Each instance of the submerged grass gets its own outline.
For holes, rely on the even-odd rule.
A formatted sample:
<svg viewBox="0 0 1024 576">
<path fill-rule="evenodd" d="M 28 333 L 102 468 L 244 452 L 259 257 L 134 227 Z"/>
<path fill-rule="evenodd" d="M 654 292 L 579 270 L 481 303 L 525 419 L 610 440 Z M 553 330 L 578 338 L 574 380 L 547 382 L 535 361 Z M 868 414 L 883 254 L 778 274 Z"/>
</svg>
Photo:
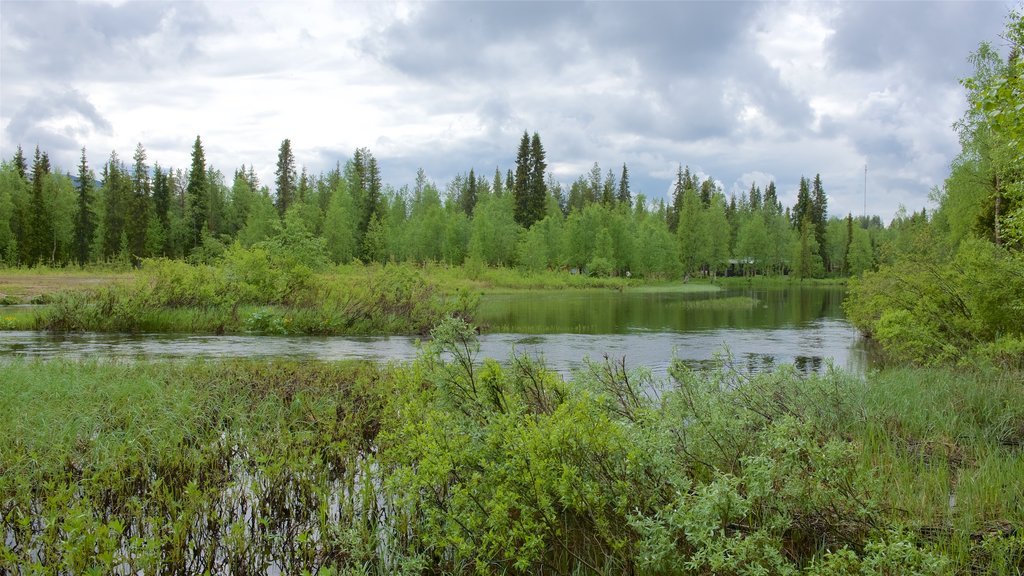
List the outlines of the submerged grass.
<svg viewBox="0 0 1024 576">
<path fill-rule="evenodd" d="M 696 373 L 676 362 L 666 383 L 612 361 L 590 364 L 568 381 L 523 357 L 504 364 L 476 359 L 472 330 L 453 321 L 438 328 L 417 361 L 403 365 L 272 361 L 121 363 L 16 360 L 4 364 L 0 390 L 0 572 L 17 574 L 140 573 L 533 573 L 898 574 L 1013 574 L 1024 570 L 1024 378 L 1020 373 L 905 369 L 871 373 L 863 380 L 837 372 L 805 377 L 786 369 L 746 378 L 728 368 Z"/>
</svg>

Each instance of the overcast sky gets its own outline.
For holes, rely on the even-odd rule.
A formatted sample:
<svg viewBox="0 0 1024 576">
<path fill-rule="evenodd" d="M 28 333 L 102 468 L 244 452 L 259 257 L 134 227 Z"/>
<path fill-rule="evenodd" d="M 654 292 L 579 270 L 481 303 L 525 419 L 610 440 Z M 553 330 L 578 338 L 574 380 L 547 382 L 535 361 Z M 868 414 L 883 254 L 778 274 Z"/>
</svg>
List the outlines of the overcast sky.
<svg viewBox="0 0 1024 576">
<path fill-rule="evenodd" d="M 163 166 L 188 168 L 192 141 L 200 134 L 208 162 L 229 176 L 240 164 L 253 164 L 265 183 L 271 184 L 280 141 L 290 137 L 298 163 L 316 174 L 348 159 L 357 147 L 368 147 L 378 159 L 385 184 L 412 184 L 418 166 L 442 188 L 456 174 L 473 169 L 488 175 L 512 168 L 522 131 L 540 132 L 551 172 L 566 186 L 598 161 L 604 173 L 628 163 L 634 193 L 665 199 L 679 163 L 719 181 L 728 194 L 774 179 L 786 204 L 792 205 L 800 175 L 822 174 L 832 216 L 862 212 L 865 163 L 868 167 L 868 212 L 890 219 L 900 204 L 919 211 L 932 187 L 941 184 L 959 147 L 952 126 L 966 106 L 958 80 L 972 72 L 967 57 L 984 40 L 1004 49 L 998 37 L 1012 2 L 866 2 L 814 3 L 666 2 L 280 3 L 261 1 L 173 2 L 0 2 L 0 155 L 9 160 L 20 143 L 29 155 L 38 143 L 59 169 L 74 171 L 82 145 L 97 172 L 113 149 L 128 163 L 138 142 Z"/>
</svg>

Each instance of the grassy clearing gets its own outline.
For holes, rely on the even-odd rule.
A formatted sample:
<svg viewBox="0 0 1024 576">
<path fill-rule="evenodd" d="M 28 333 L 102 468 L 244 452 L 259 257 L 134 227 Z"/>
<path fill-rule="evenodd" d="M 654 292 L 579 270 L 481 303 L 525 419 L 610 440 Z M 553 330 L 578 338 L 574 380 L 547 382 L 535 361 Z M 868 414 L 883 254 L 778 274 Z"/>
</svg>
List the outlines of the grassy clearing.
<svg viewBox="0 0 1024 576">
<path fill-rule="evenodd" d="M 0 306 L 4 305 L 38 303 L 46 303 L 55 294 L 61 292 L 87 290 L 109 285 L 129 282 L 133 277 L 133 273 L 98 270 L 83 270 L 74 268 L 62 269 L 37 268 L 23 269 L 0 268 Z"/>
<path fill-rule="evenodd" d="M 862 380 L 836 372 L 805 378 L 787 369 L 747 379 L 727 369 L 696 373 L 676 364 L 660 397 L 652 396 L 650 376 L 611 363 L 593 364 L 567 381 L 522 357 L 503 365 L 475 358 L 472 332 L 456 322 L 446 322 L 414 363 L 385 367 L 362 363 L 231 362 L 129 364 L 13 361 L 5 365 L 0 387 L 0 514 L 5 538 L 0 553 L 0 572 L 45 574 L 99 572 L 262 573 L 272 567 L 286 573 L 677 573 L 682 565 L 691 573 L 849 574 L 1012 574 L 1024 569 L 1024 407 L 1022 374 L 908 369 L 875 373 Z"/>
</svg>

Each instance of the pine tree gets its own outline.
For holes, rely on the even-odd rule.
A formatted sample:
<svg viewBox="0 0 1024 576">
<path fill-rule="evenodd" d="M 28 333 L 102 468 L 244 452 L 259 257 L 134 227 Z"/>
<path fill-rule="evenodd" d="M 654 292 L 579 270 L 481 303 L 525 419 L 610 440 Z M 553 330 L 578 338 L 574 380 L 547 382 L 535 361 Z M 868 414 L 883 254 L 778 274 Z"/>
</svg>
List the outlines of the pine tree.
<svg viewBox="0 0 1024 576">
<path fill-rule="evenodd" d="M 197 247 L 201 246 L 203 235 L 206 230 L 209 204 L 205 155 L 200 138 L 198 135 L 193 146 L 191 158 L 191 165 L 186 193 L 186 217 L 189 229 L 185 245 L 185 252 L 189 253 Z"/>
<path fill-rule="evenodd" d="M 632 206 L 632 198 L 630 190 L 627 165 L 624 162 L 622 169 L 618 188 L 617 201 L 621 204 L 628 206 Z"/>
<path fill-rule="evenodd" d="M 275 182 L 277 193 L 276 205 L 279 215 L 283 218 L 288 208 L 294 200 L 296 192 L 296 173 L 295 160 L 291 148 L 290 139 L 285 139 L 280 146 L 275 174 L 276 178 Z"/>
<path fill-rule="evenodd" d="M 528 228 L 535 222 L 540 220 L 544 217 L 546 210 L 547 192 L 546 177 L 547 171 L 546 156 L 538 133 L 534 132 L 531 139 L 530 154 L 529 212 L 530 216 Z"/>
<path fill-rule="evenodd" d="M 80 266 L 87 264 L 95 232 L 95 217 L 93 213 L 94 179 L 94 173 L 88 168 L 85 147 L 81 151 L 81 158 L 78 175 L 78 198 L 75 222 L 74 245 L 74 258 Z"/>
</svg>

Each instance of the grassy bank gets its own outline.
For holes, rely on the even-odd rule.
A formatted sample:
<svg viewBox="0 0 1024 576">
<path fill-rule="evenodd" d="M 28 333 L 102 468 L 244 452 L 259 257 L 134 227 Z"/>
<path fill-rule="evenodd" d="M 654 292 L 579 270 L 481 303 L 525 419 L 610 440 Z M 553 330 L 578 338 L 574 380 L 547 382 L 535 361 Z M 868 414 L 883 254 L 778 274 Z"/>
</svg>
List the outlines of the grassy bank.
<svg viewBox="0 0 1024 576">
<path fill-rule="evenodd" d="M 472 317 L 479 295 L 542 291 L 593 290 L 688 293 L 719 291 L 720 287 L 706 283 L 645 282 L 621 278 L 594 278 L 562 271 L 525 272 L 506 268 L 469 268 L 438 265 L 350 265 L 333 267 L 317 272 L 259 249 L 231 248 L 216 265 L 190 265 L 181 261 L 151 260 L 131 273 L 64 270 L 2 271 L 0 281 L 7 304 L 30 302 L 44 304 L 36 308 L 0 306 L 0 330 L 98 331 L 102 332 L 235 334 L 239 333 L 328 335 L 339 334 L 421 334 L 447 316 Z"/>
<path fill-rule="evenodd" d="M 5 365 L 0 390 L 0 509 L 6 537 L 0 550 L 0 570 L 16 573 L 105 572 L 263 572 L 446 573 L 607 573 L 1008 574 L 1024 569 L 1024 407 L 1022 374 L 909 369 L 872 374 L 865 381 L 838 373 L 806 378 L 787 370 L 746 379 L 727 370 L 696 374 L 676 364 L 661 396 L 652 396 L 650 378 L 614 363 L 592 365 L 568 382 L 521 357 L 502 365 L 475 357 L 472 332 L 448 321 L 416 362 L 398 366 L 271 362 L 116 364 L 14 361 Z"/>
</svg>

